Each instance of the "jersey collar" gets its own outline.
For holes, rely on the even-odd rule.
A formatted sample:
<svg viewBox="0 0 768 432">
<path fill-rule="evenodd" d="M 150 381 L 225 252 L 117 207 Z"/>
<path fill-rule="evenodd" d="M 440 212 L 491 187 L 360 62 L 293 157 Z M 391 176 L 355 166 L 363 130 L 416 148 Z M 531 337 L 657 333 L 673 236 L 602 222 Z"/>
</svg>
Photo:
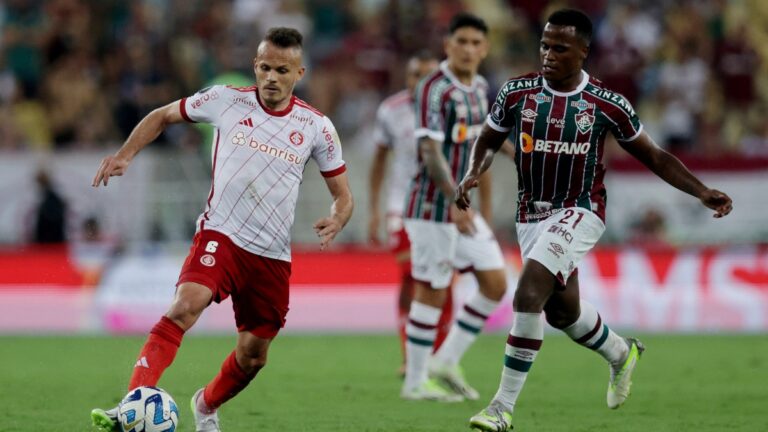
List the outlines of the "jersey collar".
<svg viewBox="0 0 768 432">
<path fill-rule="evenodd" d="M 447 60 L 445 60 L 440 63 L 439 67 L 442 72 L 449 78 L 453 85 L 463 91 L 468 92 L 475 90 L 480 80 L 479 76 L 475 75 L 473 78 L 472 85 L 468 86 L 462 83 L 449 68 Z"/>
<path fill-rule="evenodd" d="M 548 84 L 546 79 L 542 75 L 543 87 L 549 92 L 556 96 L 566 97 L 574 95 L 580 93 L 586 87 L 589 82 L 590 77 L 585 70 L 581 71 L 582 76 L 582 80 L 577 87 L 573 90 L 569 92 L 560 92 L 552 89 Z"/>
<path fill-rule="evenodd" d="M 254 92 L 256 98 L 260 106 L 264 112 L 270 115 L 278 117 L 283 117 L 290 113 L 293 107 L 296 97 L 292 95 L 290 99 L 289 104 L 284 109 L 280 110 L 273 110 L 264 105 L 261 100 L 257 89 L 255 89 Z"/>
</svg>

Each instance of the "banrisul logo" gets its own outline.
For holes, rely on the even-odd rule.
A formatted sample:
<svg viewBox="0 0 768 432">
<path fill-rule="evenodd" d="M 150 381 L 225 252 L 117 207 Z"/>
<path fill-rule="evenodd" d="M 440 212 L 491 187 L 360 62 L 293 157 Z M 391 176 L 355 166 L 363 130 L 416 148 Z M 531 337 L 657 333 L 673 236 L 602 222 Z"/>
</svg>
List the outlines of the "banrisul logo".
<svg viewBox="0 0 768 432">
<path fill-rule="evenodd" d="M 589 103 L 586 101 L 582 99 L 580 99 L 580 100 L 572 102 L 571 101 L 571 106 L 576 108 L 580 111 L 584 111 L 588 109 L 593 107 L 594 105 Z"/>
<path fill-rule="evenodd" d="M 551 97 L 543 93 L 539 93 L 533 96 L 533 100 L 538 104 L 549 102 L 551 101 Z"/>
</svg>

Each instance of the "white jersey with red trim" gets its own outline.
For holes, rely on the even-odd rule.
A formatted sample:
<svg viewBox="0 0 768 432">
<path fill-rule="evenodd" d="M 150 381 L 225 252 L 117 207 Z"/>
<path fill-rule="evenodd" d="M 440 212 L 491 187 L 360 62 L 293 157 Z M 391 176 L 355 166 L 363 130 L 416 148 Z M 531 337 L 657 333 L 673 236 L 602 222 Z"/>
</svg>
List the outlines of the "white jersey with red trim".
<svg viewBox="0 0 768 432">
<path fill-rule="evenodd" d="M 387 214 L 402 215 L 405 204 L 405 198 L 410 186 L 410 182 L 417 170 L 417 142 L 414 135 L 415 127 L 415 111 L 411 94 L 405 89 L 384 100 L 378 108 L 373 136 L 374 143 L 381 146 L 386 146 L 394 154 L 386 184 L 387 192 Z"/>
<path fill-rule="evenodd" d="M 209 123 L 215 127 L 212 150 L 213 167 L 211 188 L 205 210 L 198 219 L 198 230 L 211 229 L 227 235 L 235 244 L 252 253 L 274 259 L 290 261 L 290 230 L 293 223 L 298 192 L 305 166 L 310 158 L 314 159 L 324 177 L 333 177 L 346 171 L 339 138 L 331 120 L 299 98 L 292 97 L 288 107 L 281 111 L 274 111 L 262 105 L 255 86 L 240 88 L 216 85 L 181 100 L 181 114 L 186 121 Z"/>
</svg>

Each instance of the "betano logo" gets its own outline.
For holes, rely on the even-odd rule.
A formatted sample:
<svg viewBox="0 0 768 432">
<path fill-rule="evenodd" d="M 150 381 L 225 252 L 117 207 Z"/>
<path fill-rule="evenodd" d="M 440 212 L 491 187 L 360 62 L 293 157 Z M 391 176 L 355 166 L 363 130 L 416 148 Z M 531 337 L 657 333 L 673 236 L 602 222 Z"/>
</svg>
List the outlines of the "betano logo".
<svg viewBox="0 0 768 432">
<path fill-rule="evenodd" d="M 587 154 L 591 147 L 591 142 L 575 143 L 550 140 L 533 139 L 529 134 L 524 132 L 520 134 L 520 148 L 523 153 L 530 153 L 534 151 L 550 153 L 572 155 Z"/>
<path fill-rule="evenodd" d="M 454 143 L 460 143 L 464 142 L 468 140 L 472 142 L 479 136 L 482 129 L 482 125 L 475 125 L 467 126 L 464 121 L 460 121 L 455 124 L 452 129 L 451 138 Z"/>
</svg>

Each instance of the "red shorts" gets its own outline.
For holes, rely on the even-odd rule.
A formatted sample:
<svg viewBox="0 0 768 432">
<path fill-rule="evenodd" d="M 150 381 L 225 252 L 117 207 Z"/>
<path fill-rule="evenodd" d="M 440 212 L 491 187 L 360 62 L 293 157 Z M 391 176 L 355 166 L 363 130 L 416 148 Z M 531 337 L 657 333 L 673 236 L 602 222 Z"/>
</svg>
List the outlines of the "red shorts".
<svg viewBox="0 0 768 432">
<path fill-rule="evenodd" d="M 182 268 L 177 286 L 188 281 L 207 286 L 213 293 L 213 301 L 218 303 L 231 295 L 238 331 L 248 331 L 258 337 L 268 339 L 274 338 L 285 323 L 285 318 L 289 308 L 289 279 L 291 271 L 291 263 L 253 254 L 237 246 L 224 234 L 211 230 L 203 230 L 194 236 L 190 252 Z"/>
</svg>

